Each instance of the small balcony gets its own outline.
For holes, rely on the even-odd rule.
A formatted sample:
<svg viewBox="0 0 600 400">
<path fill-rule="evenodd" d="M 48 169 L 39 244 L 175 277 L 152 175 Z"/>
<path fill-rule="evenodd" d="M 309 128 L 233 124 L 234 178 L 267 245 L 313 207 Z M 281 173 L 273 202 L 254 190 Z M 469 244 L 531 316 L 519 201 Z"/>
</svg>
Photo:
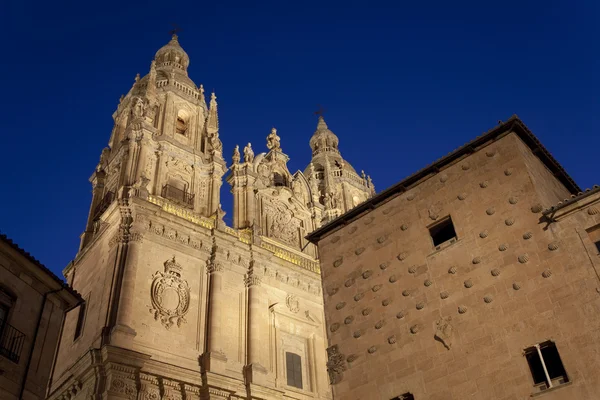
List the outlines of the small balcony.
<svg viewBox="0 0 600 400">
<path fill-rule="evenodd" d="M 164 185 L 161 191 L 161 197 L 165 198 L 185 207 L 193 208 L 195 194 L 186 191 L 173 186 L 168 184 Z"/>
<path fill-rule="evenodd" d="M 93 217 L 94 220 L 98 219 L 110 205 L 113 201 L 115 197 L 115 196 L 114 192 L 110 191 L 106 193 L 98 205 L 95 207 Z"/>
<path fill-rule="evenodd" d="M 20 357 L 25 339 L 25 335 L 11 325 L 0 319 L 0 355 L 5 357 L 18 364 Z"/>
</svg>

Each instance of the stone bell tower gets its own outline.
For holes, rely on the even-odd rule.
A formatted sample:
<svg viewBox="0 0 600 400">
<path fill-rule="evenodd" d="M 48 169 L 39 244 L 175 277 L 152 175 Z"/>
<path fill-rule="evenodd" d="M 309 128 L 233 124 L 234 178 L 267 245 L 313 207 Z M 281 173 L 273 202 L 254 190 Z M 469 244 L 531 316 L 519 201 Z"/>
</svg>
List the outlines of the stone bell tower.
<svg viewBox="0 0 600 400">
<path fill-rule="evenodd" d="M 126 95 L 121 97 L 119 105 L 113 116 L 114 124 L 108 147 L 104 149 L 95 172 L 90 179 L 93 186 L 93 195 L 87 224 L 81 243 L 82 249 L 98 229 L 98 217 L 116 198 L 124 195 L 123 189 L 164 197 L 190 211 L 205 216 L 213 215 L 219 207 L 222 178 L 226 168 L 222 155 L 222 145 L 219 135 L 218 113 L 215 93 L 211 93 L 210 106 L 206 104 L 203 86 L 198 87 L 188 76 L 189 57 L 178 42 L 177 35 L 173 35 L 170 42 L 158 50 L 151 64 L 149 73 L 141 79 L 138 74 L 132 87 Z"/>
</svg>

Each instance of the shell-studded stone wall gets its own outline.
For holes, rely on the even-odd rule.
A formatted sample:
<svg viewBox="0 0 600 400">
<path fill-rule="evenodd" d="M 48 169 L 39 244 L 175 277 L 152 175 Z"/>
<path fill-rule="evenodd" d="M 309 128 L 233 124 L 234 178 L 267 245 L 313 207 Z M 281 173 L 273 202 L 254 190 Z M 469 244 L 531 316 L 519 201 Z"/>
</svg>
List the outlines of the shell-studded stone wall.
<svg viewBox="0 0 600 400">
<path fill-rule="evenodd" d="M 581 244 L 540 222 L 546 199 L 533 184 L 529 162 L 521 154 L 517 136 L 508 135 L 448 167 L 326 237 L 319 242 L 330 346 L 335 345 L 347 364 L 343 379 L 338 379 L 333 389 L 336 398 L 389 398 L 409 390 L 417 398 L 453 399 L 480 390 L 473 382 L 478 379 L 489 379 L 510 388 L 504 391 L 521 395 L 531 394 L 530 375 L 521 354 L 524 348 L 564 333 L 568 328 L 553 329 L 552 323 L 564 322 L 569 316 L 556 311 L 557 303 L 572 295 L 576 287 L 587 288 L 584 277 L 591 277 L 588 269 L 577 269 L 577 259 L 584 259 Z M 456 239 L 434 246 L 429 228 L 451 217 L 456 233 Z M 508 384 L 514 378 L 522 378 L 519 385 Z M 490 367 L 485 360 L 494 360 Z"/>
</svg>

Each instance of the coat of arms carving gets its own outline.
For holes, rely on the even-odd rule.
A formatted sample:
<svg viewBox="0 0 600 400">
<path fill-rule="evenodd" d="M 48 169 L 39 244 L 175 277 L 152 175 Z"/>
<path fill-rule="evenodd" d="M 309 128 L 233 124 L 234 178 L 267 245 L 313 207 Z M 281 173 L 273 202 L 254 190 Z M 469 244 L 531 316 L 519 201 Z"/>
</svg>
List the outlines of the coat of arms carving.
<svg viewBox="0 0 600 400">
<path fill-rule="evenodd" d="M 151 301 L 150 312 L 153 313 L 155 320 L 160 320 L 164 327 L 169 330 L 175 323 L 179 327 L 181 324 L 186 322 L 185 315 L 189 310 L 190 291 L 188 283 L 181 278 L 182 266 L 173 258 L 164 262 L 164 272 L 157 271 L 153 277 L 153 281 L 151 285 Z"/>
<path fill-rule="evenodd" d="M 329 376 L 330 384 L 335 384 L 339 383 L 342 379 L 343 373 L 346 369 L 346 366 L 344 362 L 344 355 L 339 352 L 337 344 L 328 348 L 327 349 L 328 360 L 327 363 L 327 369 Z"/>
</svg>

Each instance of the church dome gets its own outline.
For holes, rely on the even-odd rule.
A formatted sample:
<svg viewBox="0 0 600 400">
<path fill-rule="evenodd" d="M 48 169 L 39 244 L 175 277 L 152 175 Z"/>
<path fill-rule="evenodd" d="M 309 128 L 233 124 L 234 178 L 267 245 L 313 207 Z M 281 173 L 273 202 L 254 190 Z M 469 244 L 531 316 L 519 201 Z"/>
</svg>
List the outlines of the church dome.
<svg viewBox="0 0 600 400">
<path fill-rule="evenodd" d="M 323 152 L 331 152 L 339 154 L 338 146 L 339 144 L 339 139 L 328 127 L 322 116 L 319 117 L 317 128 L 310 140 L 310 147 L 311 147 L 313 156 Z"/>
<path fill-rule="evenodd" d="M 155 58 L 157 68 L 171 67 L 180 69 L 186 72 L 190 62 L 189 56 L 188 55 L 179 44 L 177 35 L 173 34 L 171 41 L 157 51 Z"/>
</svg>

